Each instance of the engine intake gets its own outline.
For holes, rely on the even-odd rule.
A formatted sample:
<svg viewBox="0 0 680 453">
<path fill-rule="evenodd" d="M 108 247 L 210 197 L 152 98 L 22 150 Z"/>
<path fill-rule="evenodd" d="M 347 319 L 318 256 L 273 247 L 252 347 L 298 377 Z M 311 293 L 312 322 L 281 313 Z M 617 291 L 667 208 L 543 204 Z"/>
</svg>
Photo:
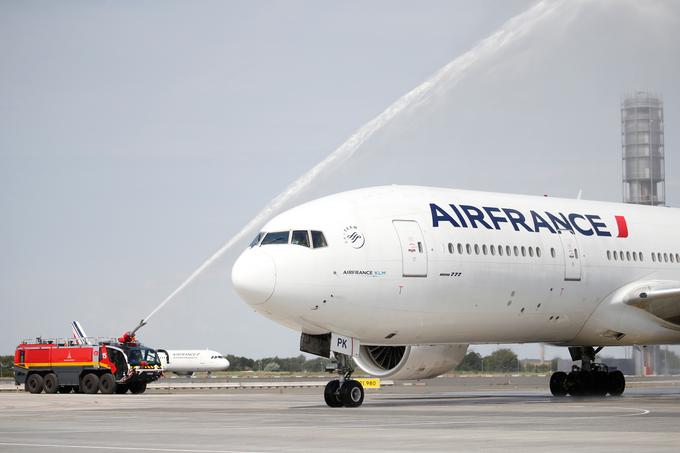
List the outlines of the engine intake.
<svg viewBox="0 0 680 453">
<path fill-rule="evenodd" d="M 359 357 L 354 358 L 355 364 L 365 372 L 377 377 L 384 378 L 390 377 L 397 380 L 426 379 L 438 376 L 456 367 L 463 359 L 467 350 L 467 344 L 447 344 L 443 345 L 403 346 L 381 346 L 361 345 Z"/>
</svg>

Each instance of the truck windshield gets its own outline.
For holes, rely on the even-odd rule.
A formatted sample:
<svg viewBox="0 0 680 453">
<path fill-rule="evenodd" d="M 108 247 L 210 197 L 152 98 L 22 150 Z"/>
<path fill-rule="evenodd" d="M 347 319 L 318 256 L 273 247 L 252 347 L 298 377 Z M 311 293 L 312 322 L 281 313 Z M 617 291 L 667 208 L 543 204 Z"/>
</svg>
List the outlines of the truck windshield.
<svg viewBox="0 0 680 453">
<path fill-rule="evenodd" d="M 161 365 L 155 350 L 147 348 L 131 348 L 127 354 L 130 365 L 135 366 L 142 366 L 142 362 L 145 362 L 145 365 Z"/>
</svg>

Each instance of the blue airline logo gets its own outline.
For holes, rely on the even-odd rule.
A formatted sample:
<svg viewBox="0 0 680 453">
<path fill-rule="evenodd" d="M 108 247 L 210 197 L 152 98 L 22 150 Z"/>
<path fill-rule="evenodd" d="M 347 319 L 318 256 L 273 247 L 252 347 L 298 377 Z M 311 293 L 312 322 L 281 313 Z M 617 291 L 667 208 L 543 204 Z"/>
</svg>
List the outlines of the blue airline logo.
<svg viewBox="0 0 680 453">
<path fill-rule="evenodd" d="M 547 231 L 555 235 L 558 230 L 568 230 L 586 236 L 593 236 L 610 237 L 613 235 L 599 215 L 572 213 L 565 214 L 560 212 L 555 213 L 530 210 L 528 215 L 512 208 L 485 207 L 477 207 L 469 205 L 459 205 L 451 204 L 445 209 L 434 203 L 430 203 L 433 227 L 439 227 L 441 223 L 447 223 L 456 228 L 481 228 L 500 230 L 502 225 L 517 231 L 537 232 Z M 619 232 L 618 237 L 627 237 L 627 229 L 623 235 L 620 226 L 626 224 L 624 216 L 616 216 Z"/>
</svg>

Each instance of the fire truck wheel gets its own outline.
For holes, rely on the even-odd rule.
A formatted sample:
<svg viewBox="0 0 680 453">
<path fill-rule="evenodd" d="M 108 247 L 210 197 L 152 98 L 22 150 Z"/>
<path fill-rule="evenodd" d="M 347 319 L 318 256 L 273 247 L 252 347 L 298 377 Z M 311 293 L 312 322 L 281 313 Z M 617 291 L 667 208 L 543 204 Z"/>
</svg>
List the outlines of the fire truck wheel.
<svg viewBox="0 0 680 453">
<path fill-rule="evenodd" d="M 136 394 L 140 394 L 145 392 L 147 385 L 145 382 L 140 382 L 138 381 L 133 383 L 129 386 L 131 393 Z"/>
<path fill-rule="evenodd" d="M 112 374 L 107 373 L 100 376 L 99 389 L 102 394 L 113 394 L 116 389 L 116 385 L 115 380 Z"/>
<path fill-rule="evenodd" d="M 71 393 L 73 389 L 72 386 L 60 386 L 58 390 L 58 392 L 62 394 L 66 394 Z"/>
<path fill-rule="evenodd" d="M 96 374 L 88 373 L 81 379 L 80 389 L 83 393 L 88 394 L 96 394 L 99 389 L 99 378 Z"/>
<path fill-rule="evenodd" d="M 38 394 L 42 392 L 43 388 L 43 379 L 41 375 L 37 374 L 32 374 L 28 376 L 28 377 L 25 383 L 25 389 L 29 392 L 34 394 Z"/>
<path fill-rule="evenodd" d="M 48 373 L 44 378 L 44 387 L 45 393 L 52 394 L 56 394 L 59 388 L 58 381 L 56 374 L 52 373 Z"/>
<path fill-rule="evenodd" d="M 124 384 L 117 384 L 115 391 L 116 394 L 123 394 L 127 393 L 128 389 L 128 386 Z"/>
</svg>

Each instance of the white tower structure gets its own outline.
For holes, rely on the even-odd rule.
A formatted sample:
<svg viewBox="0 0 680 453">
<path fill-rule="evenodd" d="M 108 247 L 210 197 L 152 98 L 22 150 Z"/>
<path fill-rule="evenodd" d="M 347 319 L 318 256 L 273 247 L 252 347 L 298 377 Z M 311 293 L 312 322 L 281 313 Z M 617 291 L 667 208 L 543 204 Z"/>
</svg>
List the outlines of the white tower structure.
<svg viewBox="0 0 680 453">
<path fill-rule="evenodd" d="M 635 94 L 625 97 L 621 105 L 622 143 L 623 177 L 623 202 L 630 203 L 652 205 L 656 206 L 665 204 L 665 170 L 663 120 L 663 103 L 661 97 L 647 92 L 636 92 Z"/>
</svg>

